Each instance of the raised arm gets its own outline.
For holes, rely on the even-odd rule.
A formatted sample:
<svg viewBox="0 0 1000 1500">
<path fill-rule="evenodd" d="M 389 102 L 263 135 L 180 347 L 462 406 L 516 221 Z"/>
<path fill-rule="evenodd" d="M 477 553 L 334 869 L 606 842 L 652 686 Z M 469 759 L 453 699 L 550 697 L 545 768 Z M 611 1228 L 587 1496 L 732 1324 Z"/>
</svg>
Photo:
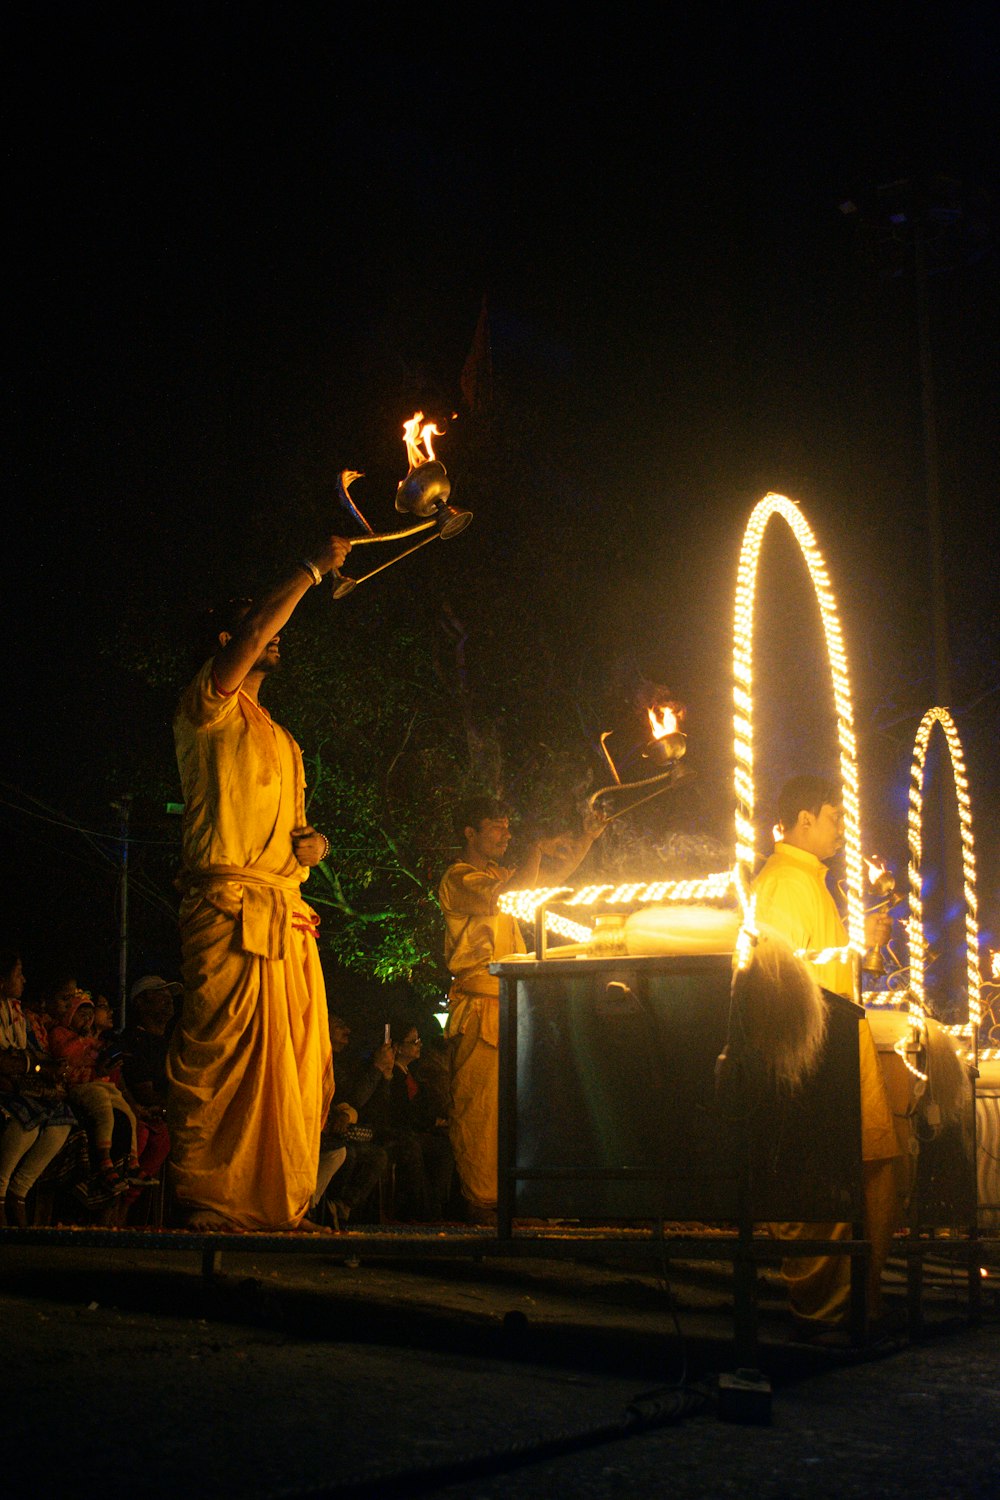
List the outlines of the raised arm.
<svg viewBox="0 0 1000 1500">
<path fill-rule="evenodd" d="M 554 838 L 541 841 L 542 870 L 546 883 L 557 885 L 564 883 L 575 871 L 597 838 L 603 833 L 607 820 L 591 810 L 586 814 L 582 831 L 576 835 L 561 835 Z"/>
<path fill-rule="evenodd" d="M 496 887 L 496 896 L 512 889 L 527 889 L 537 885 L 542 852 L 542 842 L 536 840 L 525 847 L 522 857 L 506 881 Z"/>
<path fill-rule="evenodd" d="M 526 846 L 519 862 L 508 879 L 496 887 L 497 896 L 511 889 L 529 889 L 541 883 L 547 885 L 561 885 L 574 872 L 606 825 L 606 820 L 590 812 L 581 831 L 578 835 L 563 834 L 550 838 L 535 840 Z"/>
<path fill-rule="evenodd" d="M 307 564 L 301 563 L 289 576 L 269 590 L 252 608 L 214 657 L 214 674 L 217 686 L 223 693 L 232 693 L 239 689 L 262 655 L 267 645 L 288 621 L 301 599 L 317 581 Z M 339 568 L 350 550 L 350 541 L 333 535 L 307 560 L 320 576 Z"/>
</svg>

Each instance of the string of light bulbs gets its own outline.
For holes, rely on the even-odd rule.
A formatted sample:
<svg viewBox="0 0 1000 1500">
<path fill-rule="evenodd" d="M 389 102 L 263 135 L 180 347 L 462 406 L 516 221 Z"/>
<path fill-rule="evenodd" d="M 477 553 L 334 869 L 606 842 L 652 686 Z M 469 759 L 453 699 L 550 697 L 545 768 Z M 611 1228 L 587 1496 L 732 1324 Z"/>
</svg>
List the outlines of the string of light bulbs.
<svg viewBox="0 0 1000 1500">
<path fill-rule="evenodd" d="M 850 948 L 860 953 L 864 951 L 863 873 L 861 848 L 859 782 L 856 739 L 846 652 L 836 603 L 825 562 L 811 528 L 794 500 L 770 492 L 755 506 L 745 530 L 738 571 L 734 623 L 733 669 L 734 679 L 734 787 L 736 798 L 736 859 L 751 868 L 756 864 L 755 795 L 753 739 L 753 621 L 760 552 L 766 528 L 774 515 L 784 520 L 795 537 L 808 569 L 821 615 L 832 681 L 839 750 L 845 838 L 847 925 Z"/>
<path fill-rule="evenodd" d="M 972 810 L 963 750 L 956 726 L 947 708 L 933 707 L 924 714 L 916 734 L 910 771 L 908 818 L 909 878 L 909 916 L 906 924 L 910 961 L 910 1014 L 915 1024 L 920 1024 L 927 1015 L 925 985 L 927 954 L 924 926 L 922 863 L 923 849 L 923 806 L 928 748 L 935 724 L 940 725 L 949 753 L 954 782 L 961 835 L 967 959 L 968 1026 L 946 1028 L 950 1034 L 972 1038 L 977 1034 L 982 1020 L 980 987 L 978 909 Z"/>
</svg>

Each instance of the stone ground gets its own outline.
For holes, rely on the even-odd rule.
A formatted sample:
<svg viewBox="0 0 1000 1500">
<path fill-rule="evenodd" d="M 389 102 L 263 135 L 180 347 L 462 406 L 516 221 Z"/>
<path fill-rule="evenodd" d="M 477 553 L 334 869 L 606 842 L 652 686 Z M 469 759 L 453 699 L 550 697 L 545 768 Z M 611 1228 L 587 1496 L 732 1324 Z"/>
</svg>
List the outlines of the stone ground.
<svg viewBox="0 0 1000 1500">
<path fill-rule="evenodd" d="M 793 1342 L 776 1283 L 764 1284 L 761 1361 L 775 1388 L 769 1427 L 720 1422 L 716 1407 L 717 1374 L 733 1369 L 728 1270 L 717 1264 L 618 1269 L 594 1261 L 504 1260 L 345 1264 L 342 1245 L 311 1255 L 225 1253 L 222 1278 L 207 1286 L 196 1253 L 19 1245 L 7 1235 L 0 1249 L 0 1323 L 7 1374 L 4 1472 L 8 1483 L 22 1474 L 35 1493 L 90 1497 L 247 1497 L 394 1496 L 491 1497 L 752 1496 L 757 1500 L 865 1496 L 927 1500 L 1000 1494 L 1000 1275 L 986 1281 L 985 1321 L 975 1330 L 964 1325 L 961 1281 L 942 1266 L 929 1277 L 927 1337 L 914 1344 L 898 1337 L 867 1358 Z M 658 1387 L 652 1406 L 675 1420 L 623 1435 L 629 1402 Z M 529 1449 L 564 1435 L 572 1450 L 509 1467 L 519 1448 Z M 889 1304 L 901 1311 L 901 1271 L 895 1268 Z M 478 1457 L 476 1472 L 455 1466 Z"/>
</svg>

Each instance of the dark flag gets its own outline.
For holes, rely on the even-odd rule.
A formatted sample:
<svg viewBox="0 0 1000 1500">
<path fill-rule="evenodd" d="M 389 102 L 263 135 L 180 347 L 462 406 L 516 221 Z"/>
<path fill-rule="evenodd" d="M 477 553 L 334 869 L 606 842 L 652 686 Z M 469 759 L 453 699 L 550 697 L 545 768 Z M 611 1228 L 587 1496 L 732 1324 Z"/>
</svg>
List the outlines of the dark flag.
<svg viewBox="0 0 1000 1500">
<path fill-rule="evenodd" d="M 469 412 L 475 415 L 483 415 L 492 406 L 493 388 L 492 354 L 487 299 L 484 294 L 477 324 L 470 349 L 463 366 L 460 378 L 460 386 L 462 397 Z"/>
</svg>

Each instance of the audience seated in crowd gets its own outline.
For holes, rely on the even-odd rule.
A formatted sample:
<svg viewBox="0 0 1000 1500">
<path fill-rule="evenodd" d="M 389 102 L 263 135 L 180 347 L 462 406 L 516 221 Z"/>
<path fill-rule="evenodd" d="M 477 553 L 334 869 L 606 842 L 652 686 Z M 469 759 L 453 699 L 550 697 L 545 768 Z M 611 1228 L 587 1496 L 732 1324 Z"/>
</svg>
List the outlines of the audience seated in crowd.
<svg viewBox="0 0 1000 1500">
<path fill-rule="evenodd" d="M 66 1080 L 69 1100 L 75 1111 L 88 1124 L 101 1178 L 110 1189 L 117 1190 L 122 1180 L 112 1161 L 111 1151 L 115 1112 L 124 1115 L 130 1126 L 129 1173 L 137 1175 L 139 1170 L 136 1114 L 111 1076 L 121 1059 L 116 1052 L 109 1051 L 94 1033 L 95 1006 L 87 991 L 79 990 L 67 1003 L 64 1022 L 59 1022 L 50 1029 L 49 1040 L 51 1056 L 66 1063 Z"/>
<path fill-rule="evenodd" d="M 26 995 L 23 971 L 16 951 L 0 952 L 0 1160 L 0 1221 L 23 1226 L 55 1216 L 59 1222 L 124 1222 L 131 1205 L 156 1181 L 170 1149 L 165 1118 L 165 1048 L 173 1018 L 173 993 L 181 987 L 147 975 L 133 986 L 136 1006 L 127 1037 L 115 1035 L 112 1007 L 102 994 L 95 1000 L 78 986 L 75 974 L 61 972 L 44 991 Z M 134 1096 L 123 1074 L 127 1061 L 142 1098 Z"/>
<path fill-rule="evenodd" d="M 168 1049 L 181 985 L 147 974 L 131 985 L 126 1029 L 116 1034 L 112 1007 L 105 996 L 81 990 L 74 973 L 63 972 L 42 992 L 27 993 L 19 953 L 0 949 L 0 1225 L 28 1226 L 35 1210 L 63 1221 L 123 1221 L 129 1207 L 165 1166 L 170 1145 L 166 1122 Z M 350 1050 L 351 1027 L 335 1012 L 330 1021 L 337 1090 L 322 1137 L 314 1205 L 323 1205 L 335 1227 L 392 1216 L 402 1221 L 440 1221 L 446 1216 L 454 1164 L 447 1132 L 448 1066 L 434 1045 L 423 1051 L 417 1024 L 406 1021 L 369 1049 Z"/>
<path fill-rule="evenodd" d="M 167 1082 L 166 1065 L 170 1038 L 176 1019 L 176 997 L 180 995 L 182 987 L 177 983 L 169 983 L 157 975 L 147 975 L 135 981 L 129 994 L 129 1020 L 121 1036 L 124 1078 L 132 1095 L 143 1108 L 165 1110 L 167 1102 Z"/>
<path fill-rule="evenodd" d="M 111 1153 L 116 1180 L 108 1180 L 101 1171 L 92 1147 L 89 1123 L 82 1114 L 76 1114 L 76 1124 L 65 1146 L 39 1180 L 39 1193 L 44 1192 L 47 1207 L 63 1222 L 119 1222 L 121 1217 L 121 1199 L 128 1192 L 127 1165 L 131 1147 L 131 1123 L 124 1114 L 114 1113 Z M 80 990 L 74 970 L 59 969 L 41 992 L 41 1007 L 47 1034 L 46 1046 L 50 1049 L 52 1032 L 65 1022 Z M 62 1081 L 65 1088 L 67 1063 L 62 1062 Z"/>
<path fill-rule="evenodd" d="M 393 1219 L 405 1222 L 439 1222 L 444 1219 L 451 1192 L 454 1159 L 447 1128 L 449 1078 L 446 1061 L 442 1063 L 437 1048 L 429 1048 L 426 1065 L 422 1058 L 422 1043 L 416 1023 L 404 1021 L 395 1028 L 399 1040 L 393 1047 L 394 1067 L 385 1087 L 375 1093 L 361 1119 L 371 1121 L 377 1143 L 385 1147 L 393 1174 Z"/>
<path fill-rule="evenodd" d="M 0 951 L 0 1225 L 6 1225 L 9 1217 L 18 1227 L 28 1227 L 26 1199 L 42 1172 L 63 1148 L 76 1121 L 61 1084 L 61 1071 L 37 1045 L 36 1036 L 20 1003 L 25 983 L 20 956 L 10 949 Z"/>
<path fill-rule="evenodd" d="M 113 1065 L 110 1074 L 136 1115 L 139 1169 L 125 1196 L 126 1210 L 141 1194 L 142 1190 L 156 1182 L 169 1154 L 170 1137 L 166 1119 L 167 1092 L 166 1061 L 170 1035 L 176 1018 L 175 998 L 182 991 L 179 983 L 170 984 L 157 975 L 146 975 L 135 981 L 129 993 L 129 1024 L 115 1040 L 115 1054 L 120 1056 L 120 1063 Z M 107 1012 L 110 1024 L 111 1014 L 109 1006 Z"/>
<path fill-rule="evenodd" d="M 335 1092 L 333 1104 L 321 1140 L 320 1164 L 313 1206 L 324 1202 L 335 1227 L 341 1227 L 352 1218 L 366 1220 L 373 1214 L 370 1205 L 378 1185 L 388 1172 L 389 1158 L 385 1148 L 376 1142 L 371 1127 L 358 1122 L 361 1111 L 391 1076 L 395 1054 L 387 1039 L 369 1055 L 346 1055 L 352 1031 L 345 1019 L 335 1012 L 330 1014 L 330 1030 L 334 1064 Z"/>
</svg>

